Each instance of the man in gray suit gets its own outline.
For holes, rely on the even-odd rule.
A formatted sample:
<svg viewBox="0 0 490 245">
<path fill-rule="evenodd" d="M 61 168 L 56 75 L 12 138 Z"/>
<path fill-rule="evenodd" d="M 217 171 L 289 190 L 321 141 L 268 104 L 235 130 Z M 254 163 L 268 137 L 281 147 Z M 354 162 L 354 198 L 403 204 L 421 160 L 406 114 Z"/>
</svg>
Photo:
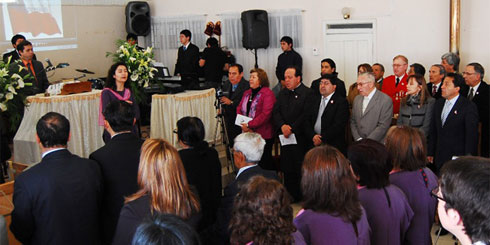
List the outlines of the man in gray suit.
<svg viewBox="0 0 490 245">
<path fill-rule="evenodd" d="M 353 104 L 351 120 L 351 129 L 354 140 L 357 141 L 366 138 L 372 139 L 381 142 L 385 137 L 386 133 L 390 126 L 393 114 L 393 103 L 390 97 L 375 88 L 375 78 L 373 73 L 367 72 L 359 75 L 357 82 L 357 87 L 359 91 L 359 95 L 355 97 Z"/>
</svg>

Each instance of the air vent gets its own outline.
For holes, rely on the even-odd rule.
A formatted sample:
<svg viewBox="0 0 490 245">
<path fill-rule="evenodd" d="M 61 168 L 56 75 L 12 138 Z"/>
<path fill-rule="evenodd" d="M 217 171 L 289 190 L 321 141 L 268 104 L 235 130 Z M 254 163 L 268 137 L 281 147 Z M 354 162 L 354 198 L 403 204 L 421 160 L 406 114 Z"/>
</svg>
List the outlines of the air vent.
<svg viewBox="0 0 490 245">
<path fill-rule="evenodd" d="M 351 23 L 347 23 L 345 24 L 327 24 L 327 28 L 330 29 L 335 29 L 339 30 L 346 29 L 372 29 L 373 27 L 373 23 L 355 23 L 349 24 Z"/>
</svg>

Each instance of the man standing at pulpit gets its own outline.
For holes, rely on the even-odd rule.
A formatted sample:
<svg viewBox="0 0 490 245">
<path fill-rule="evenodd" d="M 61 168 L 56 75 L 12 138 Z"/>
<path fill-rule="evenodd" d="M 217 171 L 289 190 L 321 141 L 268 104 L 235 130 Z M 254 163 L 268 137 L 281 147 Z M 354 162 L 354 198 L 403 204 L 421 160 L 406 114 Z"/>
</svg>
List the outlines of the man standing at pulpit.
<svg viewBox="0 0 490 245">
<path fill-rule="evenodd" d="M 47 78 L 46 71 L 42 63 L 38 61 L 33 59 L 33 55 L 34 56 L 32 43 L 26 40 L 17 45 L 17 50 L 20 56 L 20 61 L 12 63 L 9 68 L 10 72 L 17 73 L 23 77 L 28 74 L 32 75 L 33 79 L 26 80 L 25 82 L 31 82 L 33 86 L 25 88 L 27 95 L 31 95 L 39 93 L 44 93 L 49 86 L 49 82 Z M 26 68 L 19 71 L 19 66 Z"/>
</svg>

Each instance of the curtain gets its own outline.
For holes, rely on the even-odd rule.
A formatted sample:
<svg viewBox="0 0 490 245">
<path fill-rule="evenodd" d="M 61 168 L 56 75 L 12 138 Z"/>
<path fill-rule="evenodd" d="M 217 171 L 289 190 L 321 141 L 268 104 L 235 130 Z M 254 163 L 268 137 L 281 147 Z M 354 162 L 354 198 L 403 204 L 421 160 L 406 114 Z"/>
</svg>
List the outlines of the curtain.
<svg viewBox="0 0 490 245">
<path fill-rule="evenodd" d="M 151 44 L 154 48 L 155 58 L 158 62 L 162 62 L 164 66 L 168 67 L 173 75 L 173 73 L 177 57 L 177 49 L 181 46 L 179 38 L 181 30 L 187 29 L 190 30 L 192 34 L 191 38 L 191 42 L 196 45 L 202 50 L 204 49 L 207 36 L 203 34 L 206 23 L 206 17 L 203 15 L 194 15 L 192 16 L 166 17 L 152 17 L 151 32 Z"/>
</svg>

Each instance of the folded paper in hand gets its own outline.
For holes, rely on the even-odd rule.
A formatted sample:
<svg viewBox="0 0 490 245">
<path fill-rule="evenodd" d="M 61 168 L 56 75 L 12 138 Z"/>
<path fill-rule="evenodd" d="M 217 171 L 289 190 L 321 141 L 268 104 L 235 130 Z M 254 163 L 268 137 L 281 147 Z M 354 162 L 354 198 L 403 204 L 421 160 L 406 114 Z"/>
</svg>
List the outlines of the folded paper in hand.
<svg viewBox="0 0 490 245">
<path fill-rule="evenodd" d="M 283 134 L 279 135 L 279 139 L 282 146 L 288 145 L 297 144 L 296 138 L 294 133 L 292 133 L 287 139 Z"/>
<path fill-rule="evenodd" d="M 235 122 L 235 126 L 236 125 L 241 127 L 243 123 L 247 123 L 253 119 L 253 118 L 248 117 L 240 114 L 237 114 Z"/>
</svg>

